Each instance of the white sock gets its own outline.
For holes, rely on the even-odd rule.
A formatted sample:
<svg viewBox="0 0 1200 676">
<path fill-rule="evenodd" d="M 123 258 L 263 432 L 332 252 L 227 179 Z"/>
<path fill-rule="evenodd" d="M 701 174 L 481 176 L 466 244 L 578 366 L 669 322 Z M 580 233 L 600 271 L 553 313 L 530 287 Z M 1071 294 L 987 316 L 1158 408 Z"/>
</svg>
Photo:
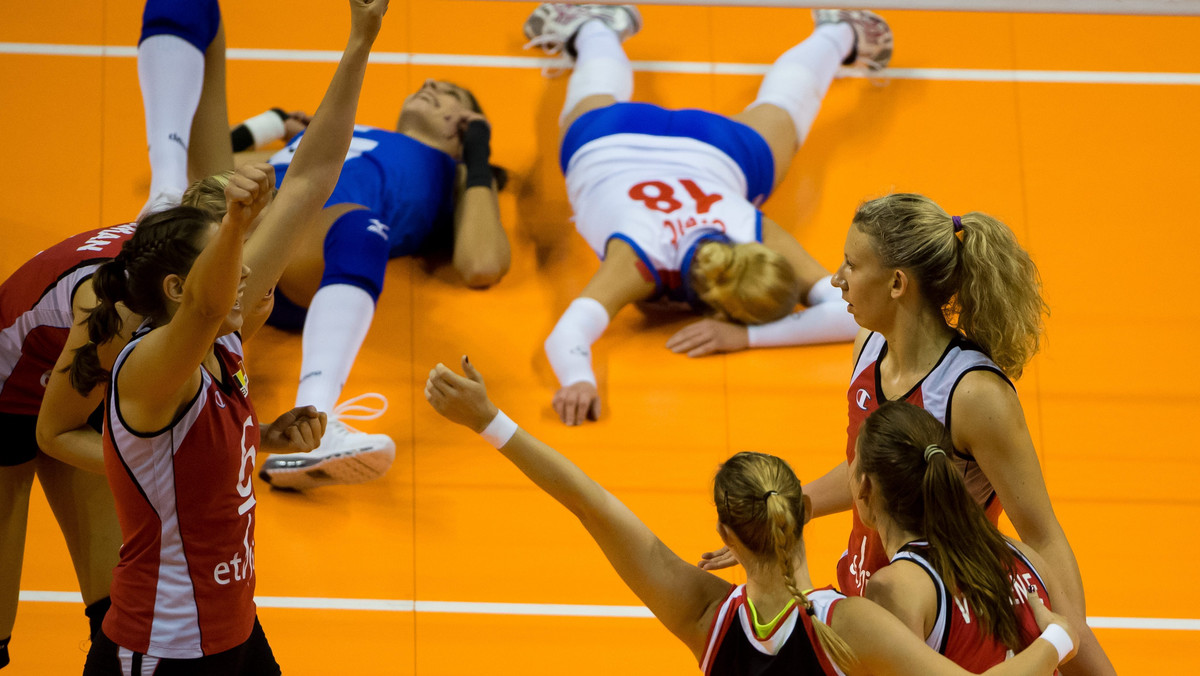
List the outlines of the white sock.
<svg viewBox="0 0 1200 676">
<path fill-rule="evenodd" d="M 320 288 L 314 296 L 308 310 L 303 330 L 301 376 L 295 400 L 295 406 L 313 405 L 321 412 L 332 413 L 370 326 L 376 305 L 370 294 L 354 285 L 335 284 Z"/>
<path fill-rule="evenodd" d="M 560 122 L 586 97 L 608 93 L 621 102 L 630 100 L 633 90 L 633 73 L 631 64 L 621 45 L 620 37 L 600 20 L 594 19 L 582 24 L 574 39 L 574 46 L 577 54 L 572 74 L 569 80 Z"/>
<path fill-rule="evenodd" d="M 820 25 L 811 36 L 779 57 L 764 78 L 755 101 L 749 108 L 762 104 L 772 104 L 784 109 L 793 119 L 800 143 L 805 139 L 819 111 L 820 105 L 840 65 L 849 55 L 854 46 L 855 36 L 852 28 L 844 23 Z"/>
<path fill-rule="evenodd" d="M 191 126 L 203 89 L 205 56 L 191 44 L 177 36 L 161 34 L 148 38 L 138 46 L 137 67 L 145 114 L 148 148 L 152 175 L 148 208 L 156 201 L 162 201 L 162 195 L 180 195 L 188 186 L 188 148 Z"/>
</svg>

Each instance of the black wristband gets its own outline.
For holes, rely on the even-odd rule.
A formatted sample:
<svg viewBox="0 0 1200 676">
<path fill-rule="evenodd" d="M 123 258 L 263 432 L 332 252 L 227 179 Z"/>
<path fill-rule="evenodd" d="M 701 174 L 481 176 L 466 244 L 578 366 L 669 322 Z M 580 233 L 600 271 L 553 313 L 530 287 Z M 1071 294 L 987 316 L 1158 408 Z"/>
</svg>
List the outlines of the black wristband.
<svg viewBox="0 0 1200 676">
<path fill-rule="evenodd" d="M 463 162 L 466 168 L 466 178 L 465 187 L 469 188 L 478 186 L 493 187 L 493 175 L 489 164 L 490 152 L 490 126 L 484 120 L 471 120 L 463 134 Z"/>
</svg>

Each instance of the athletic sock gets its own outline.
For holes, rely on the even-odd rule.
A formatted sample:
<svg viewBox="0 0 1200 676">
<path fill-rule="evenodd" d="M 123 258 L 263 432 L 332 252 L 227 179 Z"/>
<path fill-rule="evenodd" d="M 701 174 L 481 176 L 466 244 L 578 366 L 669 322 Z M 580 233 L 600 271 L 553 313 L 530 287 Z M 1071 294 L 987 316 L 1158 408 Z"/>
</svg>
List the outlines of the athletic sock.
<svg viewBox="0 0 1200 676">
<path fill-rule="evenodd" d="M 295 400 L 295 406 L 313 405 L 321 412 L 332 413 L 370 326 L 376 303 L 367 291 L 349 284 L 334 284 L 320 288 L 314 296 L 308 310 L 303 330 L 301 376 Z"/>
<path fill-rule="evenodd" d="M 569 80 L 560 122 L 573 110 L 578 103 L 589 96 L 605 94 L 612 95 L 619 101 L 629 101 L 633 91 L 633 73 L 631 64 L 621 45 L 620 37 L 600 19 L 592 19 L 582 25 L 573 38 L 573 44 L 576 54 L 574 68 Z"/>
<path fill-rule="evenodd" d="M 205 58 L 203 53 L 184 39 L 169 34 L 159 34 L 146 38 L 138 47 L 138 76 L 143 99 L 151 174 L 150 199 L 146 209 L 157 208 L 174 199 L 176 203 L 189 184 L 187 171 L 190 131 L 203 86 Z"/>
<path fill-rule="evenodd" d="M 108 595 L 88 605 L 84 610 L 89 622 L 90 636 L 93 640 L 101 631 L 101 626 L 104 618 L 111 604 L 111 599 Z"/>
<path fill-rule="evenodd" d="M 854 48 L 855 37 L 853 29 L 846 23 L 821 24 L 808 38 L 779 57 L 764 77 L 756 99 L 749 108 L 762 104 L 773 104 L 787 111 L 792 118 L 796 128 L 798 141 L 803 142 L 816 118 L 821 102 L 842 62 Z"/>
</svg>

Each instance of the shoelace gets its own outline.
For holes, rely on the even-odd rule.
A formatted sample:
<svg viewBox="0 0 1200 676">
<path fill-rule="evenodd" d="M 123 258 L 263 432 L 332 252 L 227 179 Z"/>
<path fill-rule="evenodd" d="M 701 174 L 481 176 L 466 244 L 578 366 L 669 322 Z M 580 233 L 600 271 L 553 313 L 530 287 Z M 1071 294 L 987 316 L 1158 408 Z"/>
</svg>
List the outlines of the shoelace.
<svg viewBox="0 0 1200 676">
<path fill-rule="evenodd" d="M 522 49 L 540 48 L 548 57 L 560 57 L 555 59 L 546 59 L 549 63 L 543 65 L 541 72 L 544 77 L 554 78 L 569 70 L 572 64 L 568 56 L 563 54 L 565 45 L 563 41 L 552 35 L 539 35 L 524 45 Z"/>
<path fill-rule="evenodd" d="M 339 422 L 347 431 L 356 433 L 360 431 L 341 421 L 348 420 L 372 420 L 381 417 L 388 409 L 388 399 L 380 393 L 365 393 L 346 400 L 334 407 L 332 412 L 335 421 Z M 378 402 L 378 406 L 372 406 L 362 403 L 365 399 Z"/>
</svg>

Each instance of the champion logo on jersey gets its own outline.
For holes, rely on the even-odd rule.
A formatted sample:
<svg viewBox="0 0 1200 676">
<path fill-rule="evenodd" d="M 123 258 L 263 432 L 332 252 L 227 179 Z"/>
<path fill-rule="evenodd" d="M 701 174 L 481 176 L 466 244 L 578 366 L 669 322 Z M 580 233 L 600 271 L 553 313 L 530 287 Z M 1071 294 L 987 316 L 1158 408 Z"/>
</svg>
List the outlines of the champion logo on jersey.
<svg viewBox="0 0 1200 676">
<path fill-rule="evenodd" d="M 867 405 L 870 402 L 871 398 L 870 394 L 864 389 L 860 388 L 856 394 L 856 402 L 861 410 L 868 410 Z"/>
<path fill-rule="evenodd" d="M 243 396 L 248 396 L 248 376 L 243 362 L 239 359 L 238 366 L 238 370 L 233 375 L 235 381 L 236 381 Z"/>
</svg>

